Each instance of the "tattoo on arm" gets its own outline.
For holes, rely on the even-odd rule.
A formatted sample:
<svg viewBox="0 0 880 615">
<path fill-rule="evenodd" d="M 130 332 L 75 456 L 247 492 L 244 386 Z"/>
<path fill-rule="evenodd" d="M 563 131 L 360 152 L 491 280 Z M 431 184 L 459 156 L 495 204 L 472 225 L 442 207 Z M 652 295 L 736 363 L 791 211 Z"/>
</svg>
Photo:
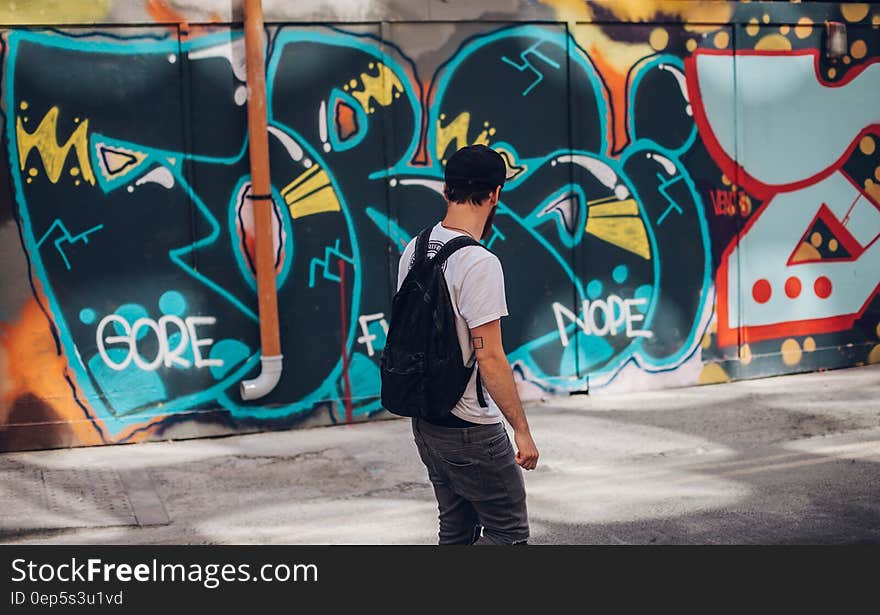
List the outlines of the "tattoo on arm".
<svg viewBox="0 0 880 615">
<path fill-rule="evenodd" d="M 484 348 L 483 337 L 471 337 L 472 345 L 475 350 Z"/>
</svg>

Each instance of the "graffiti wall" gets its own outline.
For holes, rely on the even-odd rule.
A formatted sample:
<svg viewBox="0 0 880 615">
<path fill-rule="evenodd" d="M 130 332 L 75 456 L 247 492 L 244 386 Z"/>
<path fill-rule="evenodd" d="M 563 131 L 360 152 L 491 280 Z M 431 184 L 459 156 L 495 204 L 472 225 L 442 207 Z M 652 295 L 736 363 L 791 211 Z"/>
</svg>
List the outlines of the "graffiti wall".
<svg viewBox="0 0 880 615">
<path fill-rule="evenodd" d="M 114 443 L 316 425 L 381 418 L 378 363 L 383 349 L 399 255 L 410 238 L 443 215 L 442 180 L 446 157 L 464 144 L 485 143 L 499 150 L 510 168 L 493 233 L 486 242 L 504 264 L 510 316 L 502 322 L 505 346 L 524 397 L 652 389 L 880 362 L 880 120 L 875 102 L 880 90 L 880 10 L 865 5 L 579 2 L 530 2 L 525 17 L 502 22 L 464 14 L 461 22 L 275 23 L 267 1 L 266 57 L 276 272 L 285 373 L 275 391 L 254 403 L 240 400 L 238 383 L 258 373 L 260 356 L 249 173 L 244 44 L 240 27 L 200 12 L 195 19 L 163 2 L 131 3 L 157 23 L 129 25 L 110 0 L 92 4 L 77 27 L 48 27 L 39 16 L 7 15 L 2 38 L 2 133 L 0 218 L 0 450 Z M 827 58 L 824 19 L 847 25 L 846 55 Z"/>
</svg>

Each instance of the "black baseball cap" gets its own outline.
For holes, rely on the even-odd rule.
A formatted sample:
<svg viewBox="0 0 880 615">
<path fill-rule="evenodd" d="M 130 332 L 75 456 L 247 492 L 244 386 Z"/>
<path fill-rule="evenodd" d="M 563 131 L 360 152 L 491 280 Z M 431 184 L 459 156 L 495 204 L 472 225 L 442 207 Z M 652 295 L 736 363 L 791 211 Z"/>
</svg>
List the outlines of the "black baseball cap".
<svg viewBox="0 0 880 615">
<path fill-rule="evenodd" d="M 507 170 L 504 160 L 500 154 L 485 145 L 478 144 L 466 146 L 458 150 L 448 159 L 445 169 L 445 182 L 450 187 L 480 190 L 492 189 L 505 183 Z"/>
</svg>

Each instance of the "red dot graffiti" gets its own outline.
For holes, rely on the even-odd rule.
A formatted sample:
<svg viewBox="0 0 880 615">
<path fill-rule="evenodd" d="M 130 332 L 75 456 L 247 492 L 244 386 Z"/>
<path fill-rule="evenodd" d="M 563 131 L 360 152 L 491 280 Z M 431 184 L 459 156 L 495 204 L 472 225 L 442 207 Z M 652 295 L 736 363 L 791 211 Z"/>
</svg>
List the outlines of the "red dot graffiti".
<svg viewBox="0 0 880 615">
<path fill-rule="evenodd" d="M 754 283 L 752 290 L 752 296 L 757 303 L 765 303 L 771 298 L 772 291 L 770 283 L 765 279 L 760 279 Z"/>
<path fill-rule="evenodd" d="M 828 298 L 832 291 L 832 285 L 830 280 L 825 276 L 821 276 L 814 282 L 814 290 L 817 296 L 823 299 Z"/>
</svg>

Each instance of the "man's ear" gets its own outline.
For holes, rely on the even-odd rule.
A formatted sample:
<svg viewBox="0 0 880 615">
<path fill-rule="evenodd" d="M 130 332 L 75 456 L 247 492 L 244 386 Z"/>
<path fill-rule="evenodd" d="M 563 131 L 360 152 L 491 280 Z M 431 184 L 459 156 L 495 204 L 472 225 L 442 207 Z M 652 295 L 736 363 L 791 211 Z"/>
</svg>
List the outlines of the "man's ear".
<svg viewBox="0 0 880 615">
<path fill-rule="evenodd" d="M 497 205 L 499 200 L 500 200 L 500 195 L 501 187 L 500 185 L 496 187 L 496 188 L 491 196 L 491 205 L 493 206 Z"/>
</svg>

